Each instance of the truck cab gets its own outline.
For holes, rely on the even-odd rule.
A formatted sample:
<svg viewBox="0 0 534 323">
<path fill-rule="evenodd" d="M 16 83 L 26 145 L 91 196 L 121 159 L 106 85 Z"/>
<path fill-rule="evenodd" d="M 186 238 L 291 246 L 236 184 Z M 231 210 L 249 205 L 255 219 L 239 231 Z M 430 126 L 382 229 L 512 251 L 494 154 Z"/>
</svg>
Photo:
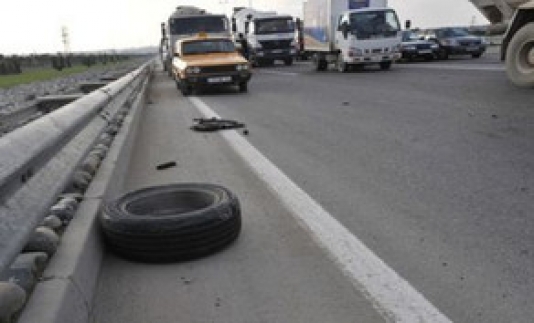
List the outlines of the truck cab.
<svg viewBox="0 0 534 323">
<path fill-rule="evenodd" d="M 257 66 L 273 64 L 275 60 L 281 60 L 287 65 L 291 65 L 297 53 L 295 36 L 296 34 L 296 28 L 294 18 L 288 15 L 280 15 L 273 11 L 259 11 L 249 8 L 235 8 L 232 18 L 232 31 L 236 42 L 240 44 L 244 56 Z"/>
<path fill-rule="evenodd" d="M 335 42 L 336 48 L 339 52 L 337 66 L 340 71 L 345 71 L 353 65 L 379 64 L 382 69 L 389 69 L 392 63 L 401 58 L 400 49 L 399 45 L 401 41 L 400 26 L 397 16 L 394 10 L 390 9 L 385 9 L 365 8 L 348 11 L 340 15 L 335 36 Z"/>
<path fill-rule="evenodd" d="M 192 6 L 179 6 L 170 16 L 166 22 L 162 23 L 162 38 L 160 46 L 161 55 L 165 69 L 171 77 L 171 67 L 172 59 L 176 51 L 176 45 L 177 41 L 203 33 L 212 36 L 228 37 L 231 36 L 228 18 L 224 15 L 218 14 L 212 14 L 203 9 Z"/>
<path fill-rule="evenodd" d="M 346 72 L 354 68 L 359 68 L 371 64 L 379 65 L 381 69 L 389 69 L 393 62 L 401 58 L 400 48 L 402 32 L 400 24 L 395 11 L 387 6 L 387 0 L 308 0 L 304 5 L 304 45 L 307 55 L 311 57 L 317 71 L 325 71 L 329 65 L 333 65 L 341 72 Z"/>
</svg>

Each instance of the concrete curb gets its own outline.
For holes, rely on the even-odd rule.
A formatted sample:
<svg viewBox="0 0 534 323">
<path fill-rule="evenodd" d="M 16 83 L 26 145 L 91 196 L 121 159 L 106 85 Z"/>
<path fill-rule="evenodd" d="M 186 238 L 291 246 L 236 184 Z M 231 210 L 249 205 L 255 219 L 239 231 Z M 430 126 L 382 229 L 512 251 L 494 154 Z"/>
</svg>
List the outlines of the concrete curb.
<svg viewBox="0 0 534 323">
<path fill-rule="evenodd" d="M 68 227 L 62 238 L 60 246 L 44 273 L 42 281 L 37 285 L 17 323 L 61 323 L 70 322 L 85 323 L 90 321 L 93 298 L 97 283 L 103 257 L 103 245 L 101 241 L 97 217 L 105 198 L 112 198 L 121 193 L 124 176 L 128 169 L 130 157 L 137 133 L 138 126 L 148 87 L 150 82 L 147 80 L 124 122 L 99 170 L 85 194 L 84 198 L 73 220 Z"/>
</svg>

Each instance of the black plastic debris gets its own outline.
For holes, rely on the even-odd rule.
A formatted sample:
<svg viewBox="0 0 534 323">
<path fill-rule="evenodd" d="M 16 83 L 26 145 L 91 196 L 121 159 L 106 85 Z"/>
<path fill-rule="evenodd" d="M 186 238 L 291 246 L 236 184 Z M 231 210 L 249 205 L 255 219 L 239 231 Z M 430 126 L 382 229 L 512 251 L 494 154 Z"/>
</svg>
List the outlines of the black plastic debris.
<svg viewBox="0 0 534 323">
<path fill-rule="evenodd" d="M 233 129 L 244 128 L 245 124 L 239 122 L 234 120 L 221 119 L 213 118 L 208 119 L 202 118 L 192 120 L 196 123 L 190 128 L 195 131 L 206 132 L 211 132 L 221 130 Z"/>
<path fill-rule="evenodd" d="M 162 170 L 177 166 L 177 163 L 173 161 L 172 161 L 170 162 L 169 162 L 157 165 L 156 168 L 158 170 Z"/>
</svg>

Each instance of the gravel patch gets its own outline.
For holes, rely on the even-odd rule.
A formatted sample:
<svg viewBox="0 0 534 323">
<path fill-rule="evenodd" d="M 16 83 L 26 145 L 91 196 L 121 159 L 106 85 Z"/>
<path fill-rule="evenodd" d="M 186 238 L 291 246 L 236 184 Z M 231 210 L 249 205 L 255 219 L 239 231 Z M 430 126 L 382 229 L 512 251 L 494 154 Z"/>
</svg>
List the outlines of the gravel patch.
<svg viewBox="0 0 534 323">
<path fill-rule="evenodd" d="M 89 70 L 81 73 L 47 81 L 35 82 L 29 84 L 25 84 L 5 89 L 0 89 L 0 114 L 9 114 L 32 104 L 38 97 L 53 94 L 69 94 L 79 92 L 78 85 L 81 82 L 91 82 L 98 81 L 103 78 L 113 77 L 117 75 L 122 75 L 140 66 L 145 60 L 136 59 L 123 63 L 114 65 L 109 69 Z"/>
</svg>

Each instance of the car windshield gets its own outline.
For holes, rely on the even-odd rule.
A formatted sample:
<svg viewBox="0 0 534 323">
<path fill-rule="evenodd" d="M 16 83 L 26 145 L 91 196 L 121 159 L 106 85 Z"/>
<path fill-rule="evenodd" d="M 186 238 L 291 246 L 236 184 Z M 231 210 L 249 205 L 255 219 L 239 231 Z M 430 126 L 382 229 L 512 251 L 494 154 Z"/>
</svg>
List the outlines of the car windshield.
<svg viewBox="0 0 534 323">
<path fill-rule="evenodd" d="M 404 42 L 415 41 L 420 39 L 420 36 L 415 33 L 411 31 L 404 31 L 402 34 L 402 41 Z"/>
<path fill-rule="evenodd" d="M 201 40 L 199 41 L 194 41 L 184 42 L 182 46 L 182 54 L 185 55 L 203 54 L 208 53 L 230 53 L 235 51 L 235 47 L 233 43 L 229 40 Z"/>
<path fill-rule="evenodd" d="M 350 20 L 351 32 L 359 39 L 382 38 L 396 36 L 398 31 L 400 30 L 400 25 L 397 17 L 394 11 L 388 10 L 382 11 L 368 11 L 352 13 L 350 16 Z"/>
<path fill-rule="evenodd" d="M 282 19 L 264 19 L 256 21 L 255 26 L 256 34 L 261 34 L 282 33 L 290 33 L 295 31 L 295 25 L 293 20 L 288 18 Z"/>
<path fill-rule="evenodd" d="M 436 31 L 436 35 L 440 38 L 444 38 L 459 37 L 468 36 L 469 32 L 466 30 L 462 28 L 448 28 L 446 29 L 440 29 Z"/>
</svg>

